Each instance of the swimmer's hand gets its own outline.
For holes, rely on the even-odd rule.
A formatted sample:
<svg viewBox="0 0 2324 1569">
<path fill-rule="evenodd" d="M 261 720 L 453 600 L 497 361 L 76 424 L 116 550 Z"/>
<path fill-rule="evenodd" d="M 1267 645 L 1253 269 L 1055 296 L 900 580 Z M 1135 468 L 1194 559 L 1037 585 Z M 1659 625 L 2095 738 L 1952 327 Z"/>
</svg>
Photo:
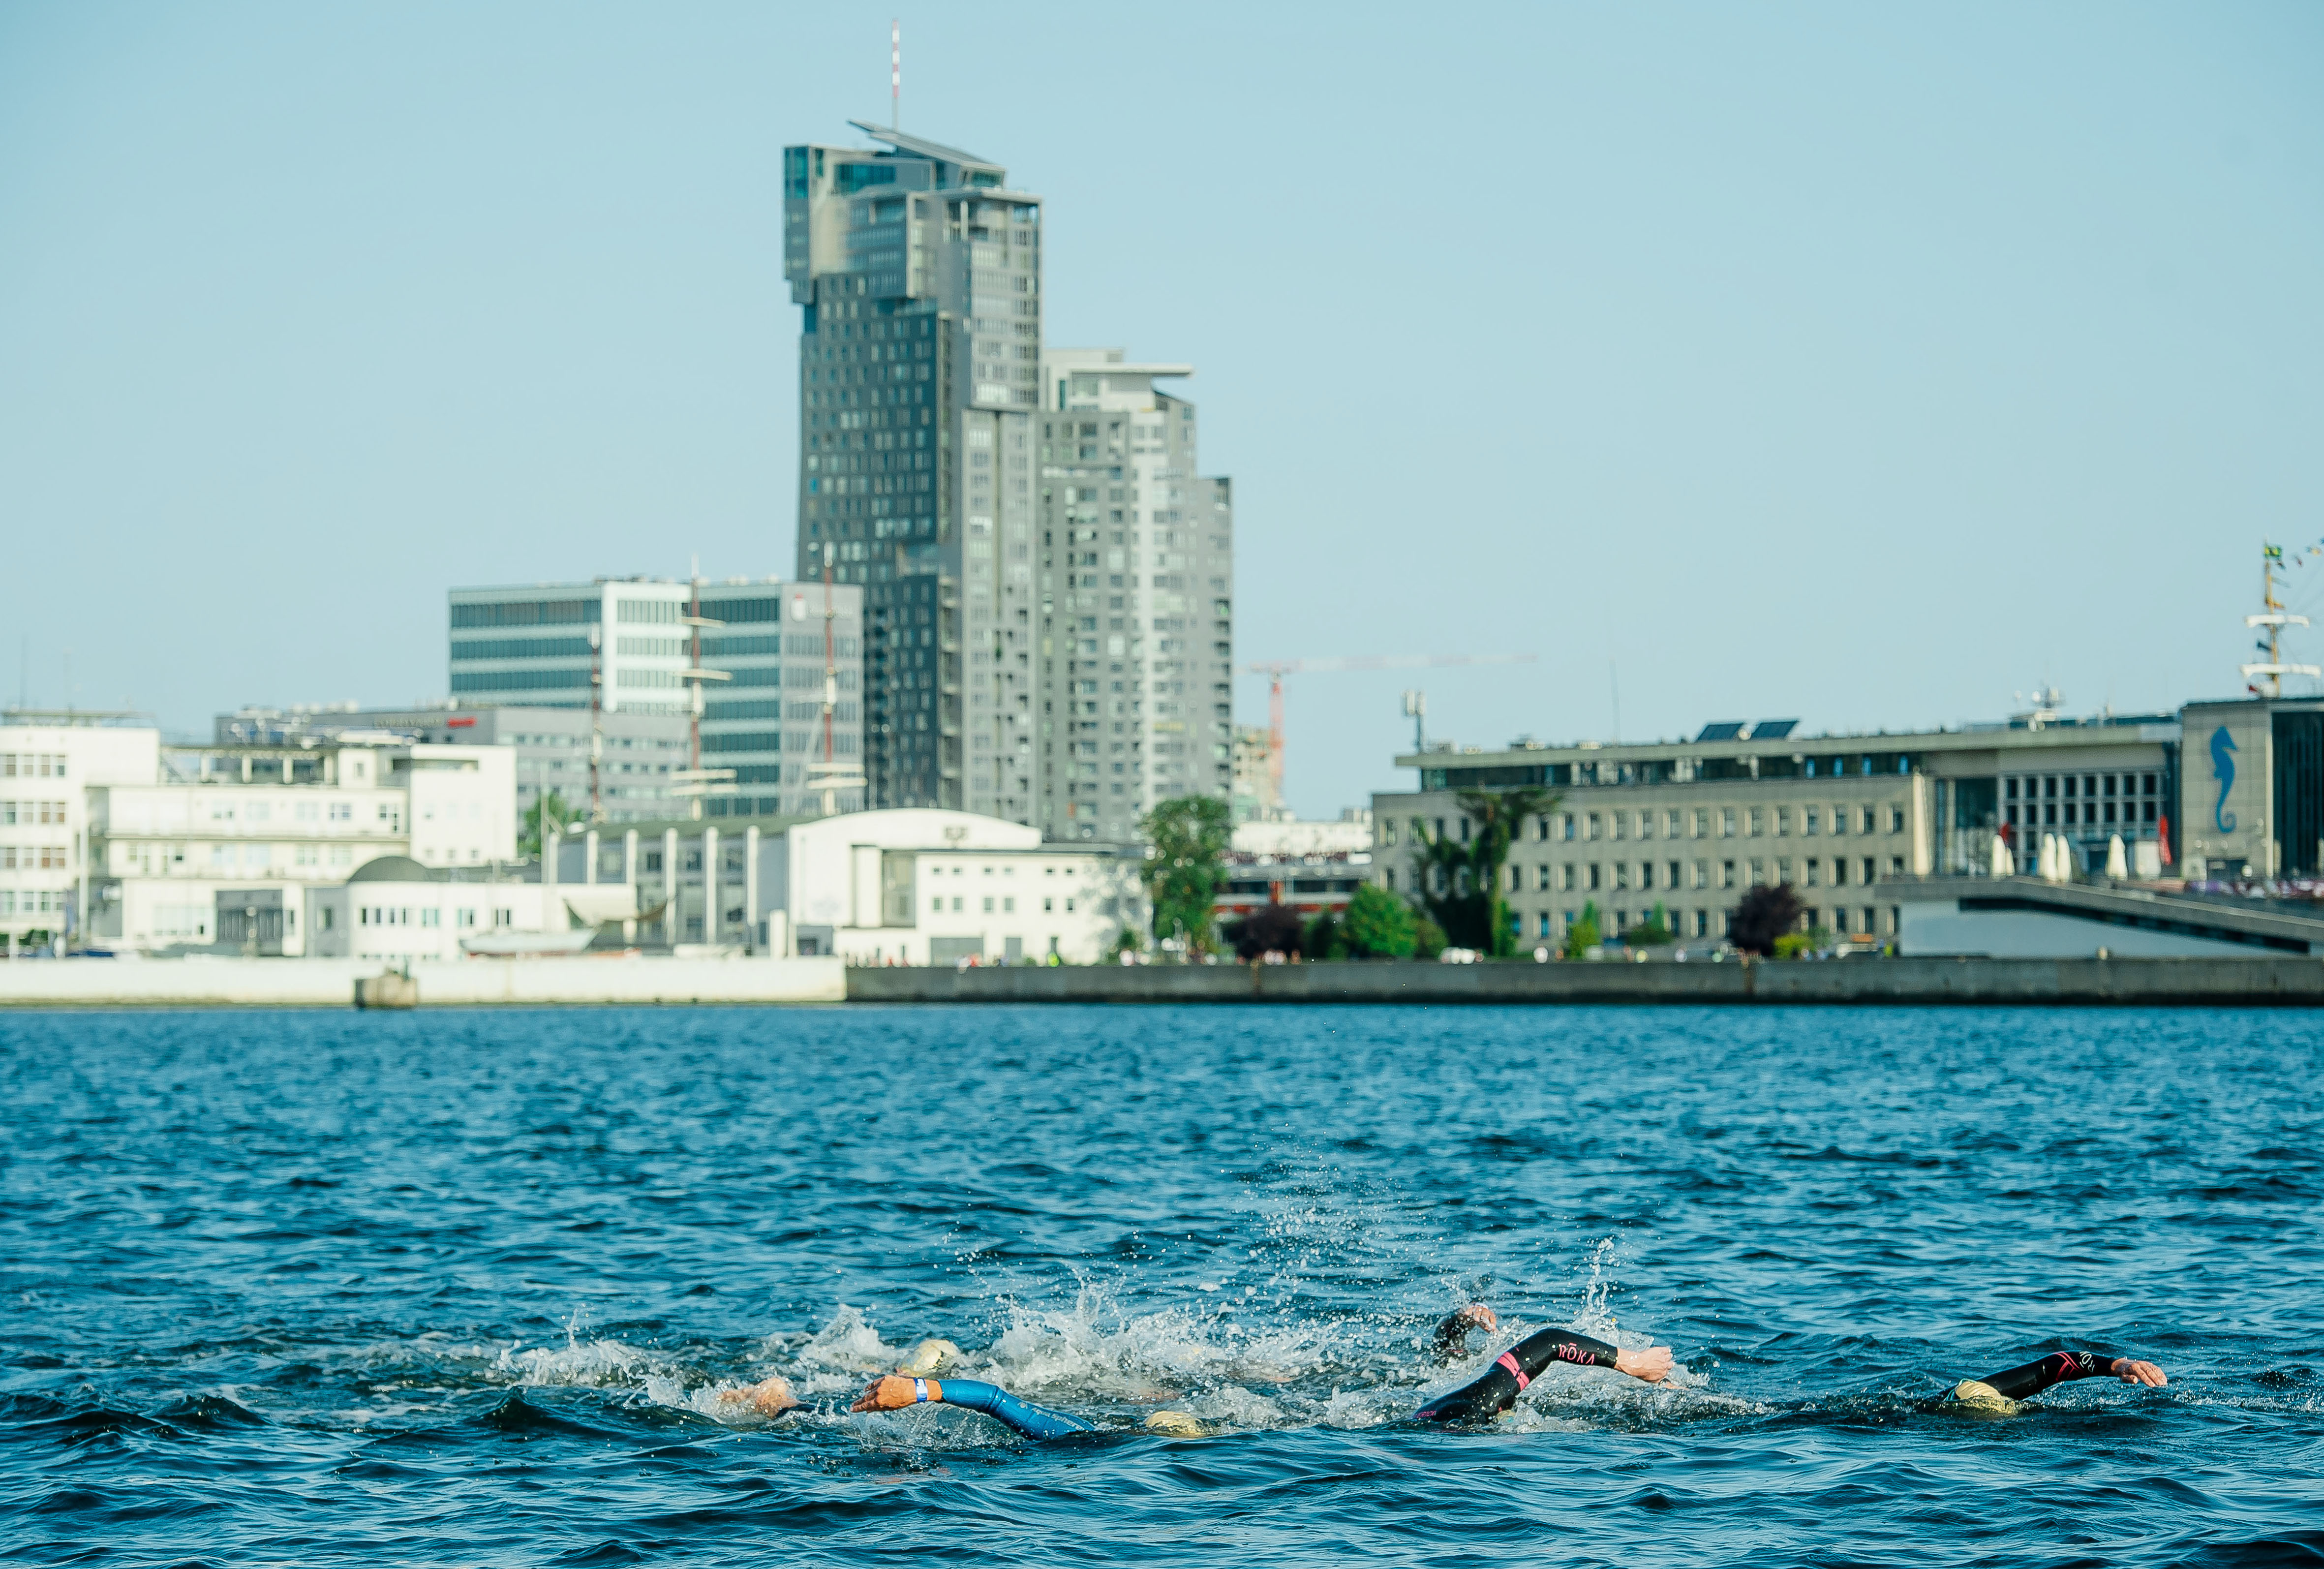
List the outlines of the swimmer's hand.
<svg viewBox="0 0 2324 1569">
<path fill-rule="evenodd" d="M 899 1409 L 918 1403 L 918 1394 L 914 1378 L 888 1374 L 873 1380 L 850 1408 L 851 1412 L 862 1412 Z M 942 1401 L 941 1380 L 929 1379 L 926 1380 L 930 1402 Z"/>
<path fill-rule="evenodd" d="M 1489 1334 L 1498 1332 L 1498 1318 L 1493 1309 L 1482 1302 L 1473 1302 L 1458 1310 L 1452 1316 L 1452 1321 L 1479 1328 Z"/>
<path fill-rule="evenodd" d="M 784 1378 L 776 1374 L 756 1384 L 724 1390 L 720 1394 L 721 1402 L 727 1404 L 748 1403 L 763 1415 L 773 1417 L 801 1405 Z"/>
<path fill-rule="evenodd" d="M 2109 1370 L 2124 1382 L 2158 1388 L 2167 1385 L 2167 1377 L 2160 1368 L 2153 1362 L 2125 1358 L 2116 1358 Z"/>
<path fill-rule="evenodd" d="M 1659 1382 L 1667 1378 L 1673 1364 L 1673 1352 L 1669 1347 L 1655 1346 L 1641 1351 L 1618 1350 L 1615 1366 L 1617 1371 L 1648 1383 Z"/>
</svg>

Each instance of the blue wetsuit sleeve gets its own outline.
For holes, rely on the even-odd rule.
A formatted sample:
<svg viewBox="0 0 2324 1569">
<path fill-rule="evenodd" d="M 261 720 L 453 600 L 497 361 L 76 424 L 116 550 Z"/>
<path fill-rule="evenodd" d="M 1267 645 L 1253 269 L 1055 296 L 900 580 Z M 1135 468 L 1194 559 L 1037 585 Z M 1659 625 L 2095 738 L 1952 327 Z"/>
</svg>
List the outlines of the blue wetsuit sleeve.
<svg viewBox="0 0 2324 1569">
<path fill-rule="evenodd" d="M 1041 1407 L 1010 1394 L 987 1381 L 947 1378 L 941 1380 L 943 1403 L 974 1410 L 991 1417 L 1028 1438 L 1045 1439 L 1088 1430 L 1087 1425 L 1065 1415 Z"/>
</svg>

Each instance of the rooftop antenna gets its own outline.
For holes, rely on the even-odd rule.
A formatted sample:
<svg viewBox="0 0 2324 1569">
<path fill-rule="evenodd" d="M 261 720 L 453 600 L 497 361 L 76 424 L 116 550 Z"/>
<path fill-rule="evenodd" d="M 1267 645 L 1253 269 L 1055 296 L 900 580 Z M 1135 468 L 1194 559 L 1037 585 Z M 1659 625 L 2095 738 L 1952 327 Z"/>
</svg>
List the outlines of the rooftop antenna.
<svg viewBox="0 0 2324 1569">
<path fill-rule="evenodd" d="M 892 19 L 891 23 L 891 131 L 900 129 L 900 19 Z"/>
<path fill-rule="evenodd" d="M 2287 674 L 2314 676 L 2324 675 L 2324 669 L 2310 664 L 2287 664 L 2281 660 L 2280 633 L 2284 625 L 2309 625 L 2308 617 L 2286 613 L 2275 592 L 2279 583 L 2275 574 L 2283 560 L 2282 547 L 2263 541 L 2264 612 L 2245 617 L 2247 628 L 2264 628 L 2264 641 L 2255 644 L 2255 651 L 2266 654 L 2265 662 L 2245 664 L 2240 668 L 2250 692 L 2260 696 L 2257 686 L 2248 684 L 2260 678 L 2271 682 L 2270 697 L 2281 699 L 2282 677 Z"/>
</svg>

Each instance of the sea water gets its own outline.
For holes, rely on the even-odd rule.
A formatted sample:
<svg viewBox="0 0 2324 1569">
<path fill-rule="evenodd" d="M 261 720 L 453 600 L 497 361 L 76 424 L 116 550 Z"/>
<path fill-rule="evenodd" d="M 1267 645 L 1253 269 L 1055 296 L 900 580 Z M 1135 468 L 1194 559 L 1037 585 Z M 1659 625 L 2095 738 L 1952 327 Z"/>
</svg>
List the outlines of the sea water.
<svg viewBox="0 0 2324 1569">
<path fill-rule="evenodd" d="M 17 1563 L 851 1564 L 913 1551 L 986 1563 L 2270 1564 L 2324 1559 L 2324 1153 L 2317 1023 L 2305 1012 L 1237 1007 L 23 1013 L 1 1017 L 0 1551 Z M 1558 1366 L 1489 1428 L 1446 1432 L 1401 1420 L 1531 1325 L 1676 1349 L 1667 1385 Z M 1089 1420 L 1096 1433 L 1037 1445 L 959 1409 L 848 1416 L 850 1398 L 926 1335 L 964 1347 L 958 1369 Z M 2014 1421 L 1978 1420 L 1930 1404 L 1957 1379 L 2092 1344 L 2160 1361 L 2170 1386 L 2061 1385 Z M 1498 1309 L 1505 1333 L 1450 1366 L 1431 1355 L 1432 1326 L 1471 1298 Z M 807 1406 L 771 1422 L 728 1394 L 779 1372 Z M 1139 1426 L 1159 1407 L 1195 1413 L 1215 1436 L 1167 1441 Z"/>
</svg>

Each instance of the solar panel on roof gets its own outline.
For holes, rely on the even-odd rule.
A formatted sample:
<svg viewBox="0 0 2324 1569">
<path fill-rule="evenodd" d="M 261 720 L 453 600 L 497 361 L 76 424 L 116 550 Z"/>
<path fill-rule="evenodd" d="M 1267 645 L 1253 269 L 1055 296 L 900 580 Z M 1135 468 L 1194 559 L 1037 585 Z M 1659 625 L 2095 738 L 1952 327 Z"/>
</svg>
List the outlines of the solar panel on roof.
<svg viewBox="0 0 2324 1569">
<path fill-rule="evenodd" d="M 1739 738 L 1745 726 L 1743 722 L 1720 722 L 1705 725 L 1697 738 L 1697 743 L 1730 741 Z"/>
<path fill-rule="evenodd" d="M 1764 720 L 1757 723 L 1752 728 L 1749 738 L 1755 740 L 1783 739 L 1789 735 L 1800 721 L 1794 717 L 1791 719 Z"/>
</svg>

